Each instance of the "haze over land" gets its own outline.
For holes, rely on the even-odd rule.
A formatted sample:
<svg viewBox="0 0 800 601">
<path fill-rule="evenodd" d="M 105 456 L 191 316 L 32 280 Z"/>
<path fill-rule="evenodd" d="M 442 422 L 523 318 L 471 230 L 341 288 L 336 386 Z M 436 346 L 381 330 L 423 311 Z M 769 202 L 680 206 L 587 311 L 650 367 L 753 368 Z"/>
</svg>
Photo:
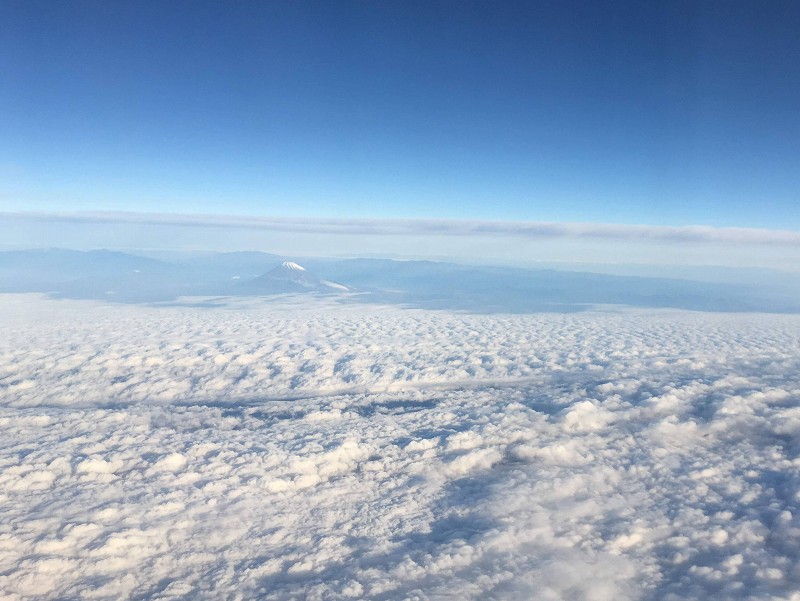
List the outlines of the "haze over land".
<svg viewBox="0 0 800 601">
<path fill-rule="evenodd" d="M 388 259 L 345 259 L 303 258 L 303 266 L 288 257 L 258 252 L 217 253 L 160 253 L 157 258 L 106 250 L 76 251 L 61 249 L 39 249 L 0 252 L 0 292 L 44 292 L 55 298 L 99 299 L 120 302 L 171 302 L 182 296 L 214 296 L 219 298 L 203 301 L 216 305 L 225 304 L 227 297 L 292 293 L 344 294 L 350 302 L 399 304 L 413 307 L 484 312 L 580 311 L 597 304 L 618 304 L 642 307 L 678 308 L 708 311 L 739 311 L 800 312 L 800 277 L 784 272 L 763 270 L 756 279 L 747 270 L 730 270 L 722 281 L 639 276 L 626 276 L 588 272 L 459 264 L 440 261 L 400 261 Z"/>
</svg>

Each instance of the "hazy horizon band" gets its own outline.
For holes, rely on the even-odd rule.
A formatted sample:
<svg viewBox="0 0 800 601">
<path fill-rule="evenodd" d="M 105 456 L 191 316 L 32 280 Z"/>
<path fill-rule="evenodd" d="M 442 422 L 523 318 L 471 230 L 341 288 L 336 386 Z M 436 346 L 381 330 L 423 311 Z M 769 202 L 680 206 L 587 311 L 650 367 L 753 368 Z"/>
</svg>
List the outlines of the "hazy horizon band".
<svg viewBox="0 0 800 601">
<path fill-rule="evenodd" d="M 0 218 L 38 222 L 163 225 L 185 227 L 204 227 L 347 235 L 392 236 L 425 235 L 464 236 L 498 235 L 534 239 L 575 238 L 605 240 L 645 240 L 669 243 L 734 244 L 800 247 L 800 232 L 791 230 L 693 225 L 672 226 L 664 225 L 529 221 L 386 218 L 320 218 L 259 216 L 189 213 L 155 213 L 116 211 L 82 211 L 70 212 L 0 211 Z"/>
</svg>

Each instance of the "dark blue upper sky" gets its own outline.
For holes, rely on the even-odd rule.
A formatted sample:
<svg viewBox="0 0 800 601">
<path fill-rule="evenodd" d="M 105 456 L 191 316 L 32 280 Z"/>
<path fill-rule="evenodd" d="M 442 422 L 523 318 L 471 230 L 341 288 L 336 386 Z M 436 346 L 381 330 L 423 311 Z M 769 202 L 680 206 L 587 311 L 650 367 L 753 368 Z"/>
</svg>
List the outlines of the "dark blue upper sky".
<svg viewBox="0 0 800 601">
<path fill-rule="evenodd" d="M 55 2 L 13 1 L 0 4 L 0 204 L 11 210 L 109 209 L 278 215 L 444 217 L 754 226 L 800 228 L 800 2 L 743 2 Z"/>
</svg>

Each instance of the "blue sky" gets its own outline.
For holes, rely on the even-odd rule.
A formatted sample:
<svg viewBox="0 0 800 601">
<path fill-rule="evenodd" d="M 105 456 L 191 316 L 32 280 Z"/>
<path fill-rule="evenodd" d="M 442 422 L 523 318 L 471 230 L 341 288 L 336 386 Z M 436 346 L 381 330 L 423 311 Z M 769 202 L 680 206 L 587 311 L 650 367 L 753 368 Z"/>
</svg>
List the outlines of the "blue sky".
<svg viewBox="0 0 800 601">
<path fill-rule="evenodd" d="M 323 217 L 455 218 L 729 226 L 800 229 L 800 6 L 795 2 L 449 2 L 153 2 L 33 2 L 5 2 L 0 27 L 0 204 L 7 211 L 123 210 Z"/>
</svg>

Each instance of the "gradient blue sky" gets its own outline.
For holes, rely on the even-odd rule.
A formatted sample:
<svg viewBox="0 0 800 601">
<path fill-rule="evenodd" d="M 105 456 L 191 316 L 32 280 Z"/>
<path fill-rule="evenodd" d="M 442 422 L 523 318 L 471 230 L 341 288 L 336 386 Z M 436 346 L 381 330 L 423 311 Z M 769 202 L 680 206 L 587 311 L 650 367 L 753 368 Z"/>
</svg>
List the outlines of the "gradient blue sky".
<svg viewBox="0 0 800 601">
<path fill-rule="evenodd" d="M 762 2 L 62 2 L 14 1 L 0 4 L 0 207 L 9 211 L 115 210 L 332 217 L 424 217 L 800 228 L 800 3 L 775 0 Z"/>
</svg>

